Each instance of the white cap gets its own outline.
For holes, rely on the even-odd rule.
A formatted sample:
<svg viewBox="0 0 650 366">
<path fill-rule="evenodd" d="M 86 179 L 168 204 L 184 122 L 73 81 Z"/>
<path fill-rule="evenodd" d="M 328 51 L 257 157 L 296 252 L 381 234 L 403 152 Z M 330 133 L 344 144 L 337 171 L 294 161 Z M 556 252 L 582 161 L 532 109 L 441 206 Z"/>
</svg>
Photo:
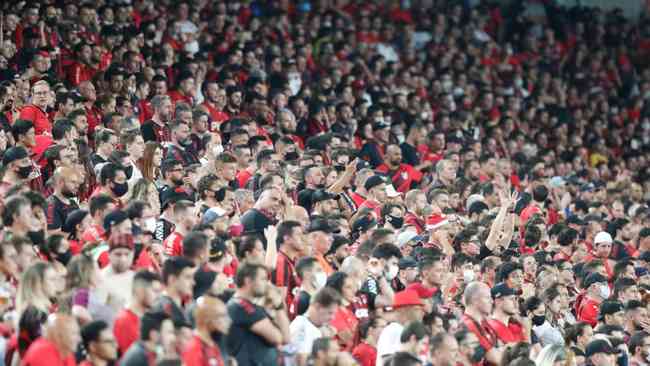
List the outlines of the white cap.
<svg viewBox="0 0 650 366">
<path fill-rule="evenodd" d="M 602 232 L 597 233 L 594 239 L 594 244 L 605 243 L 613 243 L 613 240 L 611 236 L 608 232 L 600 231 Z"/>
<path fill-rule="evenodd" d="M 478 202 L 479 201 L 484 202 L 485 200 L 484 196 L 480 194 L 472 194 L 467 198 L 466 205 L 466 210 L 470 210 L 469 209 L 474 202 Z"/>
<path fill-rule="evenodd" d="M 418 235 L 416 231 L 412 230 L 406 230 L 402 232 L 397 236 L 397 243 L 399 247 L 401 247 L 410 241 Z"/>
</svg>

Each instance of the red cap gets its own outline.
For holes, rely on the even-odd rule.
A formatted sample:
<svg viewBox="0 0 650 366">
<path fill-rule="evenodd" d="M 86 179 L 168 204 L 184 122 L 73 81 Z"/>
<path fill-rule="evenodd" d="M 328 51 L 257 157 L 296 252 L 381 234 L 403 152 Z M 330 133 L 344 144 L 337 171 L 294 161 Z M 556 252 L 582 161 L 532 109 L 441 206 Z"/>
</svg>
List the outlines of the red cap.
<svg viewBox="0 0 650 366">
<path fill-rule="evenodd" d="M 445 225 L 449 222 L 444 215 L 438 214 L 433 214 L 426 218 L 426 229 L 429 230 L 434 230 L 440 228 L 440 227 Z"/>
<path fill-rule="evenodd" d="M 427 287 L 422 284 L 423 283 L 417 282 L 411 284 L 407 286 L 406 290 L 416 292 L 421 299 L 430 298 L 436 294 L 438 290 L 437 288 L 433 287 Z"/>
<path fill-rule="evenodd" d="M 402 307 L 411 306 L 424 306 L 417 292 L 409 290 L 405 290 L 399 292 L 395 294 L 393 303 L 392 307 L 395 309 Z"/>
</svg>

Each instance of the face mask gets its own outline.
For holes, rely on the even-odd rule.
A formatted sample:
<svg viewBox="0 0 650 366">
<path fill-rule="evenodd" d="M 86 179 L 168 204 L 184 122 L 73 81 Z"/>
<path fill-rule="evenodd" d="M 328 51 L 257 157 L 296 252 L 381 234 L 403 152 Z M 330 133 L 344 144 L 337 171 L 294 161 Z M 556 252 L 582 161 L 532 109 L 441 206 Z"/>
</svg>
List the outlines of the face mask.
<svg viewBox="0 0 650 366">
<path fill-rule="evenodd" d="M 289 161 L 293 161 L 298 159 L 299 158 L 299 154 L 295 151 L 292 151 L 285 154 L 285 160 Z"/>
<path fill-rule="evenodd" d="M 126 182 L 120 184 L 113 182 L 113 186 L 111 189 L 113 193 L 116 197 L 121 197 L 125 195 L 127 193 L 128 189 L 128 185 Z"/>
<path fill-rule="evenodd" d="M 298 94 L 301 88 L 302 82 L 301 77 L 299 73 L 292 73 L 288 75 L 289 81 L 289 87 L 291 90 L 292 96 L 294 96 Z"/>
<path fill-rule="evenodd" d="M 66 189 L 61 192 L 64 197 L 70 199 L 75 197 L 76 196 L 75 192 L 74 192 L 70 190 Z"/>
<path fill-rule="evenodd" d="M 33 169 L 34 168 L 30 165 L 31 166 L 23 166 L 19 167 L 17 172 L 16 172 L 20 179 L 27 179 L 32 171 Z"/>
<path fill-rule="evenodd" d="M 399 270 L 398 266 L 393 266 L 395 265 L 391 266 L 390 265 L 388 272 L 385 273 L 386 278 L 388 281 L 392 281 L 397 275 Z"/>
<path fill-rule="evenodd" d="M 199 50 L 199 44 L 197 40 L 195 40 L 191 42 L 185 44 L 184 49 L 187 52 L 191 54 L 194 54 L 198 52 Z"/>
<path fill-rule="evenodd" d="M 222 145 L 217 145 L 213 147 L 213 155 L 216 156 L 217 156 L 223 152 L 224 150 Z"/>
<path fill-rule="evenodd" d="M 387 215 L 386 220 L 394 227 L 398 229 L 402 227 L 403 226 L 404 218 L 402 217 L 398 217 L 390 215 Z"/>
<path fill-rule="evenodd" d="M 41 247 L 45 242 L 45 234 L 44 230 L 40 230 L 36 231 L 28 231 L 27 235 L 34 245 Z"/>
<path fill-rule="evenodd" d="M 327 277 L 326 273 L 322 272 L 319 272 L 315 274 L 314 280 L 314 284 L 315 288 L 319 290 L 325 287 L 326 281 L 327 281 Z"/>
<path fill-rule="evenodd" d="M 485 350 L 482 346 L 478 345 L 480 346 L 475 347 L 473 353 L 470 358 L 470 361 L 475 364 L 478 363 L 484 358 L 485 354 Z"/>
<path fill-rule="evenodd" d="M 69 250 L 65 251 L 67 252 L 61 254 L 57 254 L 56 259 L 58 261 L 64 265 L 66 267 L 72 257 L 72 252 Z"/>
<path fill-rule="evenodd" d="M 604 284 L 600 286 L 599 291 L 600 297 L 604 299 L 608 299 L 610 296 L 610 289 L 608 285 L 606 284 Z"/>
<path fill-rule="evenodd" d="M 532 319 L 532 322 L 534 326 L 541 326 L 545 321 L 545 317 L 544 315 L 538 316 L 539 315 L 534 315 Z"/>
<path fill-rule="evenodd" d="M 221 332 L 217 331 L 213 331 L 209 333 L 214 343 L 219 344 L 220 344 L 223 335 Z"/>
<path fill-rule="evenodd" d="M 465 283 L 466 284 L 474 281 L 475 279 L 475 275 L 474 271 L 470 270 L 464 270 L 463 273 L 463 279 Z"/>
<path fill-rule="evenodd" d="M 143 225 L 143 229 L 148 232 L 155 233 L 156 229 L 156 225 L 157 221 L 156 218 L 152 217 L 144 220 Z"/>
</svg>

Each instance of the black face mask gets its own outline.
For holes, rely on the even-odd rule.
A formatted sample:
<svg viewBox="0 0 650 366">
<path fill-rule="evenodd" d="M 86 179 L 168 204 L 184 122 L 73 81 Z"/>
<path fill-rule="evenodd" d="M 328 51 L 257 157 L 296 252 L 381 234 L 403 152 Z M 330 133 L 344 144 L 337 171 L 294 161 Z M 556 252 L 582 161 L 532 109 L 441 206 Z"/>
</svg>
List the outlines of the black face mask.
<svg viewBox="0 0 650 366">
<path fill-rule="evenodd" d="M 299 158 L 299 154 L 295 151 L 290 151 L 285 154 L 285 160 L 288 161 L 293 161 L 298 159 Z"/>
<path fill-rule="evenodd" d="M 210 335 L 212 339 L 216 344 L 220 344 L 222 339 L 223 335 L 221 332 L 217 331 L 212 331 L 210 334 Z"/>
<path fill-rule="evenodd" d="M 37 231 L 29 231 L 27 234 L 28 238 L 32 241 L 33 245 L 40 247 L 42 247 L 45 243 L 45 231 L 43 230 L 39 230 Z"/>
<path fill-rule="evenodd" d="M 121 197 L 125 195 L 127 193 L 128 189 L 128 183 L 119 183 L 113 182 L 113 186 L 111 189 L 113 193 L 117 197 Z"/>
<path fill-rule="evenodd" d="M 333 166 L 335 171 L 340 172 L 341 172 L 345 171 L 346 167 L 343 165 L 335 165 Z"/>
<path fill-rule="evenodd" d="M 546 319 L 544 315 L 540 316 L 536 315 L 534 315 L 532 319 L 532 322 L 534 326 L 541 326 L 543 323 L 544 325 L 545 319 Z"/>
<path fill-rule="evenodd" d="M 60 193 L 66 198 L 71 199 L 75 197 L 76 195 L 76 193 L 70 190 L 66 189 L 65 189 Z"/>
<path fill-rule="evenodd" d="M 404 218 L 391 215 L 387 215 L 386 217 L 386 221 L 390 223 L 391 225 L 397 229 L 401 228 L 402 227 L 404 222 Z"/>
<path fill-rule="evenodd" d="M 71 250 L 68 249 L 65 253 L 61 253 L 57 254 L 56 259 L 58 261 L 64 265 L 66 267 L 73 255 L 71 251 Z"/>
<path fill-rule="evenodd" d="M 20 166 L 16 172 L 18 176 L 22 179 L 27 179 L 31 173 L 33 169 L 34 168 L 30 165 L 28 166 Z"/>
<path fill-rule="evenodd" d="M 480 345 L 476 347 L 475 347 L 473 353 L 470 358 L 470 361 L 475 364 L 480 362 L 484 357 L 486 352 L 484 348 Z"/>
</svg>

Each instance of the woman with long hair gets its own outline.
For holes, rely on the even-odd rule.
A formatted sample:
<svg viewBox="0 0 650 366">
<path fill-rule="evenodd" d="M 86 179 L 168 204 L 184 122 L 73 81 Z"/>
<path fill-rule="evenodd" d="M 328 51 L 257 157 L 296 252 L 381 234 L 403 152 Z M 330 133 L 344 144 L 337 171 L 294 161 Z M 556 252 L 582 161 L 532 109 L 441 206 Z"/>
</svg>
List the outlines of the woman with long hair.
<svg viewBox="0 0 650 366">
<path fill-rule="evenodd" d="M 141 201 L 146 202 L 150 205 L 153 212 L 155 216 L 159 215 L 161 211 L 160 197 L 156 188 L 156 185 L 145 178 L 141 178 L 134 184 L 129 193 L 129 202 L 136 201 Z"/>
<path fill-rule="evenodd" d="M 563 346 L 555 344 L 545 346 L 535 359 L 536 366 L 572 366 L 576 364 L 574 358 L 573 352 Z"/>
<path fill-rule="evenodd" d="M 163 156 L 162 146 L 156 142 L 150 141 L 145 143 L 144 153 L 142 158 L 137 162 L 138 167 L 142 173 L 144 179 L 151 183 L 155 183 L 160 176 L 160 168 Z"/>
<path fill-rule="evenodd" d="M 83 324 L 92 321 L 92 317 L 88 309 L 93 289 L 97 287 L 100 277 L 96 262 L 89 255 L 76 255 L 69 263 L 67 267 L 68 270 L 66 278 L 66 288 L 68 291 L 69 304 L 71 313 Z"/>
</svg>

